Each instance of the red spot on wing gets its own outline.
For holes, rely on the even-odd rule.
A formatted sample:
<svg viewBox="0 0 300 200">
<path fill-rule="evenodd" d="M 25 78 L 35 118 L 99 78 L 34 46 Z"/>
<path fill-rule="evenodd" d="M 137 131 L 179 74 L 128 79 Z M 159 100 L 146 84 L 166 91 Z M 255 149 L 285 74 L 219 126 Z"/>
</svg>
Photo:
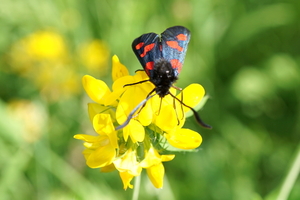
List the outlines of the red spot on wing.
<svg viewBox="0 0 300 200">
<path fill-rule="evenodd" d="M 149 71 L 152 70 L 153 70 L 154 66 L 154 61 L 149 61 L 151 62 L 147 62 L 145 66 L 146 73 L 149 75 Z"/>
<path fill-rule="evenodd" d="M 180 46 L 179 46 L 177 41 L 166 41 L 166 44 L 170 47 L 178 50 L 179 51 L 183 51 L 183 48 Z"/>
<path fill-rule="evenodd" d="M 177 70 L 179 74 L 180 72 L 182 67 L 182 63 L 177 59 L 174 59 L 170 60 L 170 61 L 172 68 Z"/>
<path fill-rule="evenodd" d="M 187 36 L 183 34 L 180 34 L 176 36 L 177 39 L 182 41 L 186 41 L 187 40 Z"/>
<path fill-rule="evenodd" d="M 144 46 L 144 42 L 141 42 L 135 46 L 136 50 L 138 50 Z"/>
<path fill-rule="evenodd" d="M 154 48 L 155 44 L 156 43 L 152 43 L 152 44 L 147 45 L 144 47 L 144 51 L 141 55 L 140 53 L 140 56 L 143 57 L 150 51 Z"/>
</svg>

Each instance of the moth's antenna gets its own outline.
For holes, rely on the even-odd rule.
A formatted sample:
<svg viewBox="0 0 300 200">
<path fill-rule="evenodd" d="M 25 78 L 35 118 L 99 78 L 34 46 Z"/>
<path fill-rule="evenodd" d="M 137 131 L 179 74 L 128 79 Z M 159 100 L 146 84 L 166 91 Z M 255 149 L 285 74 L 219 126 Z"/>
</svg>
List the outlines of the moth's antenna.
<svg viewBox="0 0 300 200">
<path fill-rule="evenodd" d="M 203 122 L 198 113 L 191 107 L 182 102 L 182 101 L 175 96 L 169 92 L 170 95 L 178 101 L 184 106 L 192 110 L 193 113 L 197 122 L 202 126 L 205 128 L 211 129 L 213 128 L 209 125 Z"/>
<path fill-rule="evenodd" d="M 130 113 L 127 118 L 125 122 L 119 126 L 115 128 L 115 130 L 119 130 L 123 128 L 127 125 L 128 125 L 128 124 L 132 118 L 135 112 L 140 108 L 144 106 L 145 106 L 146 102 L 154 96 L 156 95 L 156 93 L 152 95 L 151 95 L 155 90 L 156 89 L 152 90 L 148 95 L 147 98 L 146 98 L 135 107 Z"/>
</svg>

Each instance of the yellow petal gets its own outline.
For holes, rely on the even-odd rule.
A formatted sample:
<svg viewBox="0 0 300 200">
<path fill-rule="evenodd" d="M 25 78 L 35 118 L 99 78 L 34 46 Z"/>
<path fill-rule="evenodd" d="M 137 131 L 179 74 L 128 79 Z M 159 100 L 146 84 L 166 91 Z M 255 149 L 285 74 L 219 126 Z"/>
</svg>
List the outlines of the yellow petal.
<svg viewBox="0 0 300 200">
<path fill-rule="evenodd" d="M 150 148 L 146 154 L 145 158 L 141 163 L 140 165 L 144 168 L 148 168 L 154 165 L 156 165 L 160 163 L 161 163 L 161 157 L 157 151 L 152 147 L 150 147 Z"/>
<path fill-rule="evenodd" d="M 122 77 L 118 79 L 115 81 L 114 82 L 112 87 L 113 91 L 121 90 L 124 91 L 127 87 L 131 87 L 130 86 L 126 86 L 124 85 L 130 84 L 135 82 L 134 78 L 132 77 L 134 76 L 125 76 L 123 77 Z"/>
<path fill-rule="evenodd" d="M 93 142 L 89 143 L 91 142 L 86 142 L 83 144 L 85 148 L 93 150 L 98 149 L 99 147 L 107 145 L 109 142 L 108 137 L 102 137 L 102 140 L 100 140 L 96 142 Z"/>
<path fill-rule="evenodd" d="M 86 92 L 91 99 L 96 102 L 100 104 L 105 104 L 103 103 L 107 100 L 106 99 L 111 92 L 106 83 L 100 80 L 98 80 L 91 76 L 87 75 L 85 75 L 82 79 L 83 86 Z"/>
<path fill-rule="evenodd" d="M 86 149 L 82 152 L 86 160 L 88 159 L 92 152 L 93 154 L 94 150 L 89 149 Z"/>
<path fill-rule="evenodd" d="M 137 72 L 136 70 L 136 75 L 138 75 L 139 76 L 141 80 L 145 80 L 149 79 L 149 77 L 144 70 L 138 70 Z"/>
<path fill-rule="evenodd" d="M 95 130 L 98 134 L 104 136 L 102 135 L 108 136 L 109 140 L 109 141 L 114 148 L 118 148 L 118 145 L 117 140 L 118 140 L 114 126 L 113 126 L 111 118 L 109 114 L 96 114 L 93 120 L 93 126 Z"/>
<path fill-rule="evenodd" d="M 87 135 L 85 134 L 77 134 L 73 136 L 75 139 L 79 139 L 84 141 L 87 142 L 97 142 L 98 140 L 98 136 Z"/>
<path fill-rule="evenodd" d="M 111 145 L 108 144 L 108 145 L 101 147 L 92 152 L 88 158 L 87 159 L 86 164 L 91 168 L 98 168 L 103 167 L 107 165 L 111 164 L 114 159 L 116 155 L 116 153 L 115 148 Z"/>
<path fill-rule="evenodd" d="M 118 103 L 117 101 L 121 95 L 124 91 L 125 90 L 116 90 L 118 91 L 114 91 L 108 95 L 104 102 L 104 105 L 106 106 L 110 105 L 109 106 L 117 107 Z"/>
<path fill-rule="evenodd" d="M 164 162 L 173 160 L 175 157 L 174 153 L 173 155 L 162 155 L 161 157 L 161 161 Z"/>
<path fill-rule="evenodd" d="M 153 112 L 152 107 L 150 103 L 151 102 L 146 102 L 145 106 L 143 107 L 138 116 L 138 119 L 140 123 L 144 126 L 147 126 L 151 124 L 153 117 Z"/>
<path fill-rule="evenodd" d="M 127 119 L 128 116 L 131 111 L 132 109 L 133 111 L 134 106 L 131 100 L 133 100 L 133 93 L 132 89 L 134 88 L 129 88 L 129 89 L 125 91 L 120 100 L 116 111 L 116 120 L 117 120 L 119 124 L 123 124 Z"/>
<path fill-rule="evenodd" d="M 161 102 L 161 98 L 157 95 L 155 96 L 151 99 L 151 103 L 153 111 L 154 112 L 158 114 L 160 111 L 159 109 L 163 108 L 161 107 L 172 105 L 173 108 L 173 106 L 174 98 L 169 95 L 166 95 L 162 100 Z"/>
<path fill-rule="evenodd" d="M 165 136 L 170 144 L 175 147 L 177 148 L 184 149 L 193 149 L 199 147 L 202 142 L 202 138 L 200 134 L 196 132 L 189 129 L 187 129 L 181 128 L 183 129 L 179 129 L 172 133 L 169 133 L 165 134 Z"/>
<path fill-rule="evenodd" d="M 123 124 L 127 119 L 128 115 L 146 98 L 147 94 L 141 87 L 137 86 L 128 86 L 128 87 L 120 99 L 116 112 L 116 118 L 119 124 Z M 135 115 L 133 115 L 133 118 L 137 116 Z"/>
<path fill-rule="evenodd" d="M 109 114 L 97 114 L 93 119 L 93 126 L 96 132 L 100 135 L 106 135 L 114 131 L 114 127 L 112 123 L 111 118 Z"/>
<path fill-rule="evenodd" d="M 143 126 L 137 121 L 133 119 L 134 120 L 131 120 L 129 124 L 123 129 L 124 135 L 130 135 L 130 137 L 133 143 L 140 142 L 142 142 L 144 140 L 145 136 L 145 131 Z"/>
<path fill-rule="evenodd" d="M 105 166 L 100 169 L 101 172 L 111 172 L 115 170 L 116 170 L 116 169 L 113 163 L 112 164 Z"/>
<path fill-rule="evenodd" d="M 149 168 L 147 168 L 147 174 L 153 185 L 157 188 L 162 188 L 163 186 L 163 180 L 164 174 L 165 170 L 164 172 L 164 167 L 162 163 L 160 163 L 158 164 L 153 166 Z"/>
<path fill-rule="evenodd" d="M 161 108 L 157 117 L 156 118 L 155 123 L 158 127 L 167 132 L 169 132 L 175 128 L 178 124 L 178 122 L 175 111 L 172 105 L 168 105 Z"/>
<path fill-rule="evenodd" d="M 119 172 L 119 174 L 123 183 L 124 189 L 125 190 L 129 187 L 131 190 L 133 187 L 132 183 L 131 185 L 130 183 L 134 176 L 130 174 L 127 172 Z"/>
<path fill-rule="evenodd" d="M 191 107 L 194 107 L 199 104 L 203 97 L 205 93 L 205 91 L 203 87 L 199 84 L 194 84 L 196 83 L 192 84 L 191 84 L 182 91 L 183 97 L 183 102 L 187 105 Z M 183 107 L 185 112 L 186 112 L 191 109 L 184 106 Z M 179 99 L 181 99 L 181 93 L 177 95 L 178 100 Z"/>
<path fill-rule="evenodd" d="M 124 76 L 130 75 L 129 74 L 128 69 L 122 64 L 120 63 L 119 59 L 115 54 L 112 58 L 112 77 L 113 81 L 115 81 L 120 78 Z"/>
<path fill-rule="evenodd" d="M 133 151 L 130 149 L 123 155 L 124 156 L 113 161 L 114 164 L 117 170 L 121 172 L 125 172 L 126 171 L 131 174 L 131 175 L 136 176 L 140 175 L 142 168 L 139 164 L 139 162 L 137 162 L 136 151 Z"/>
<path fill-rule="evenodd" d="M 106 114 L 110 114 L 112 117 L 114 114 L 114 112 L 108 107 L 100 105 L 96 103 L 88 103 L 88 109 L 89 117 L 92 123 L 93 121 L 93 120 L 96 114 L 100 114 L 101 113 Z"/>
</svg>

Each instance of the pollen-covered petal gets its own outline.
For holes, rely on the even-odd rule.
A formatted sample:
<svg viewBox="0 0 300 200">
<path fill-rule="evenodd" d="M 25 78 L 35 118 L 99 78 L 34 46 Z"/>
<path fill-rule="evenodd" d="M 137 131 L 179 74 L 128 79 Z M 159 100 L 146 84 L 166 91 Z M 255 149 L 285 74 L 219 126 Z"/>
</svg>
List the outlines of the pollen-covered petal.
<svg viewBox="0 0 300 200">
<path fill-rule="evenodd" d="M 155 124 L 160 128 L 165 131 L 168 132 L 172 130 L 177 127 L 178 121 L 179 120 L 176 116 L 175 110 L 174 109 L 172 105 L 168 105 L 161 108 L 158 115 L 155 120 Z"/>
<path fill-rule="evenodd" d="M 181 128 L 183 129 L 178 129 L 174 132 L 170 133 L 166 133 L 165 136 L 169 143 L 173 146 L 180 149 L 194 149 L 198 147 L 199 147 L 202 142 L 202 138 L 200 134 L 196 132 L 189 129 Z"/>
<path fill-rule="evenodd" d="M 162 188 L 163 186 L 163 180 L 164 174 L 165 172 L 164 167 L 162 163 L 160 163 L 158 164 L 153 166 L 146 169 L 147 170 L 147 174 L 153 185 L 157 188 Z"/>
<path fill-rule="evenodd" d="M 145 136 L 145 131 L 143 126 L 137 121 L 133 119 L 134 120 L 131 120 L 129 124 L 125 127 L 124 126 L 123 133 L 125 135 L 129 135 L 133 143 L 140 142 L 142 142 L 144 140 Z M 127 140 L 124 137 L 125 141 Z"/>
<path fill-rule="evenodd" d="M 106 83 L 91 76 L 87 75 L 85 75 L 82 79 L 83 86 L 86 92 L 91 99 L 96 102 L 100 104 L 104 104 L 105 101 L 108 96 L 111 92 Z"/>
<path fill-rule="evenodd" d="M 124 76 L 130 75 L 129 74 L 128 69 L 120 62 L 118 57 L 115 54 L 112 58 L 112 77 L 113 81 L 115 81 L 120 78 Z"/>
<path fill-rule="evenodd" d="M 109 145 L 103 146 L 101 147 L 92 152 L 89 156 L 86 161 L 86 164 L 91 168 L 100 168 L 105 166 L 111 164 L 114 159 L 116 155 L 116 151 L 114 147 L 113 146 L 108 144 Z"/>
<path fill-rule="evenodd" d="M 205 91 L 203 87 L 199 84 L 193 83 L 195 84 L 191 84 L 184 89 L 182 91 L 183 96 L 183 100 L 184 104 L 185 104 L 191 107 L 194 107 L 199 104 L 203 97 L 204 97 L 205 93 Z M 190 109 L 184 106 L 183 107 L 185 112 L 189 111 Z M 177 95 L 178 100 L 179 99 L 181 99 L 181 93 Z"/>
<path fill-rule="evenodd" d="M 131 190 L 133 187 L 132 183 L 131 185 L 130 183 L 134 176 L 125 171 L 126 172 L 119 172 L 119 174 L 123 183 L 124 189 L 125 190 L 129 187 Z"/>
</svg>

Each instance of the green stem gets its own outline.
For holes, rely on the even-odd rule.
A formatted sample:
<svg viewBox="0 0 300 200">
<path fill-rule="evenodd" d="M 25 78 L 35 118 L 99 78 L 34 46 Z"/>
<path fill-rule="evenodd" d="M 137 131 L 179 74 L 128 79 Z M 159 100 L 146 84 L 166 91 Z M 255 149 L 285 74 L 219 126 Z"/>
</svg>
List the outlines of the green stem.
<svg viewBox="0 0 300 200">
<path fill-rule="evenodd" d="M 134 188 L 133 193 L 132 200 L 138 200 L 140 188 L 141 178 L 141 173 L 139 176 L 135 177 Z"/>
<path fill-rule="evenodd" d="M 295 158 L 290 170 L 289 171 L 280 189 L 278 196 L 276 200 L 287 200 L 288 197 L 293 187 L 298 176 L 300 172 L 300 145 L 298 148 L 298 151 Z"/>
</svg>

